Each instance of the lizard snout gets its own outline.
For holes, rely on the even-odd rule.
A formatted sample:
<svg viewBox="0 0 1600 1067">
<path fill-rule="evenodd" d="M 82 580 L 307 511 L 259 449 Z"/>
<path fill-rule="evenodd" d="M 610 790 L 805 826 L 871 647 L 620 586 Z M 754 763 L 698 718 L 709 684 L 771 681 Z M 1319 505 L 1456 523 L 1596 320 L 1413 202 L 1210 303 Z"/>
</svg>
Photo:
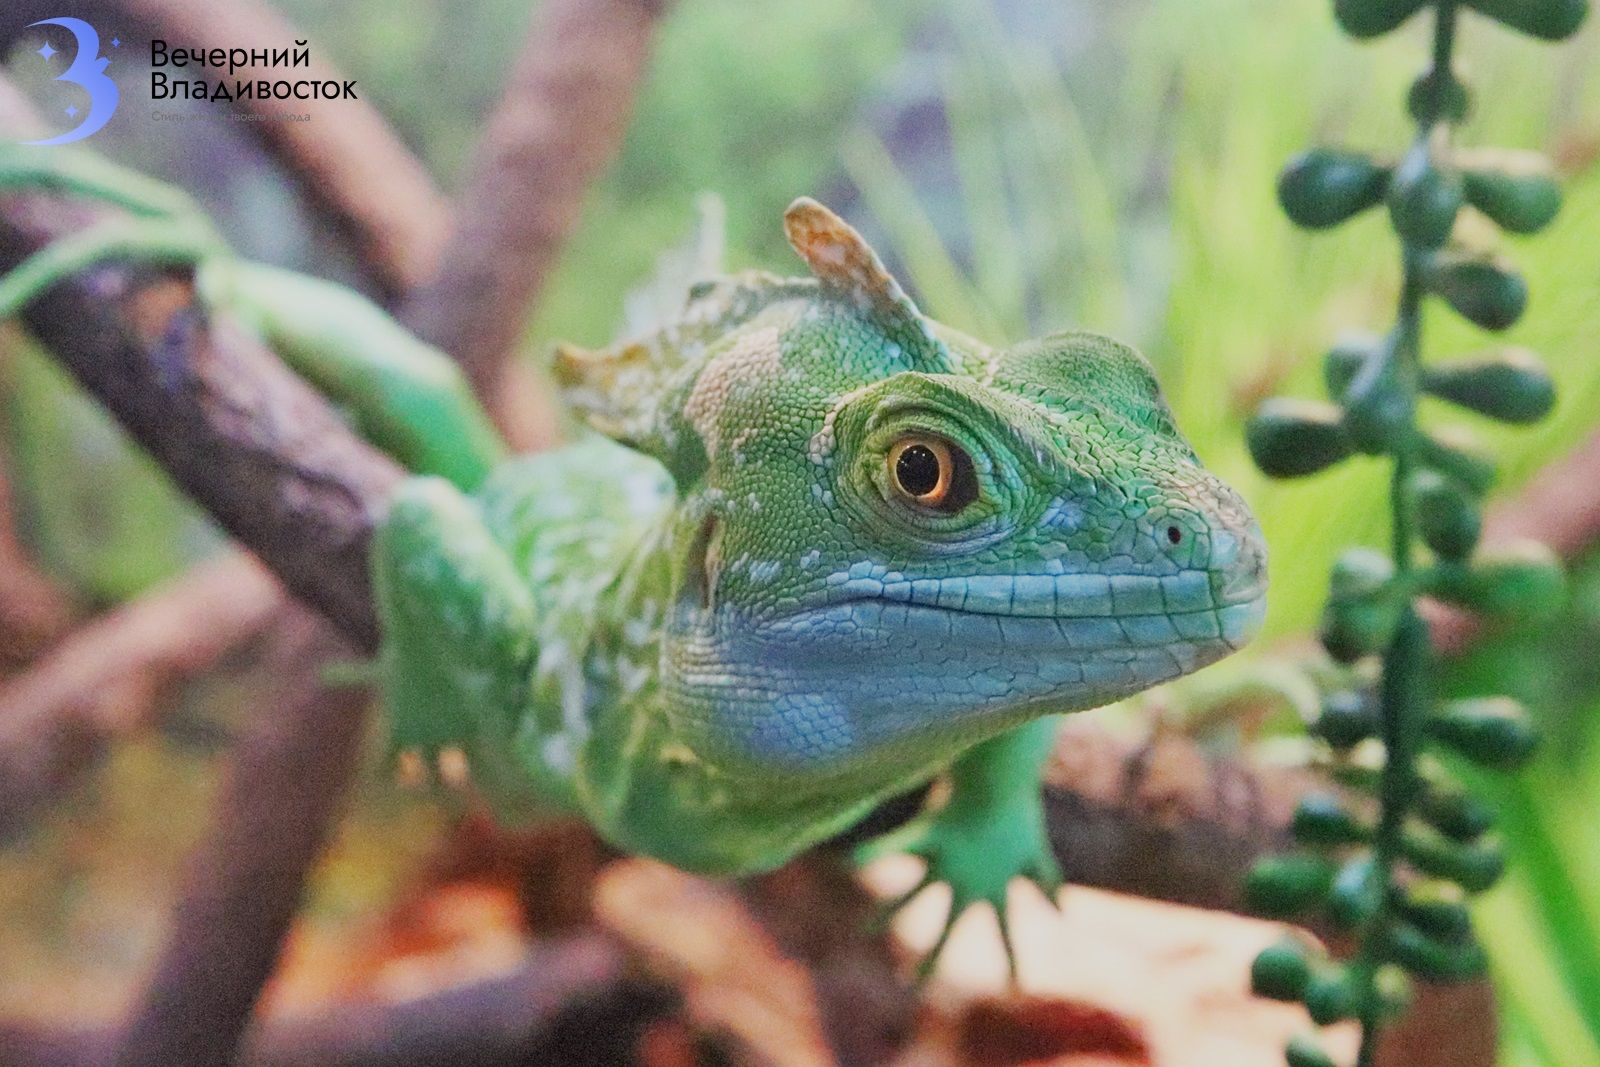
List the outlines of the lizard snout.
<svg viewBox="0 0 1600 1067">
<path fill-rule="evenodd" d="M 1267 548 L 1259 524 L 1247 514 L 1214 528 L 1211 537 L 1212 548 L 1210 564 L 1212 588 L 1224 640 L 1235 649 L 1241 648 L 1258 633 L 1265 616 L 1267 581 Z"/>
</svg>

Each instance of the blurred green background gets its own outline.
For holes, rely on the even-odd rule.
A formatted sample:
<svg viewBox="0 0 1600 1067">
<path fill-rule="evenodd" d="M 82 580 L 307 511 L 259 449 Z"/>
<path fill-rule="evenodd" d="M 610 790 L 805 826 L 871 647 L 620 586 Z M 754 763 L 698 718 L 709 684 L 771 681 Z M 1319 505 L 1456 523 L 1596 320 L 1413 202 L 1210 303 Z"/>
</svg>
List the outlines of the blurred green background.
<svg viewBox="0 0 1600 1067">
<path fill-rule="evenodd" d="M 810 192 L 844 212 L 870 236 L 931 315 L 997 342 L 1073 326 L 1109 332 L 1139 344 L 1155 363 L 1180 423 L 1206 462 L 1243 491 L 1261 519 L 1274 555 L 1268 639 L 1303 633 L 1315 621 L 1331 559 L 1348 543 L 1383 544 L 1385 468 L 1365 459 L 1304 483 L 1268 483 L 1242 447 L 1242 418 L 1267 394 L 1318 395 L 1320 354 L 1344 330 L 1383 330 L 1392 316 L 1399 263 L 1386 222 L 1378 213 L 1324 236 L 1294 230 L 1275 206 L 1274 175 L 1289 156 L 1319 140 L 1395 152 L 1411 137 L 1401 100 L 1427 49 L 1421 26 L 1365 46 L 1336 32 L 1326 0 L 807 0 L 682 0 L 668 20 L 622 158 L 602 181 L 528 332 L 528 358 L 539 359 L 551 338 L 601 342 L 614 331 L 623 296 L 691 225 L 695 194 L 709 189 L 727 201 L 731 265 L 796 270 L 777 221 L 789 199 Z M 1528 697 L 1553 740 L 1531 772 L 1501 791 L 1513 876 L 1481 904 L 1484 935 L 1500 978 L 1507 1064 L 1600 1065 L 1600 744 L 1600 565 L 1585 566 L 1568 613 L 1540 633 L 1490 641 L 1457 672 Z M 1556 48 L 1469 19 L 1459 50 L 1477 105 L 1462 134 L 1466 142 L 1547 150 L 1566 176 L 1567 208 L 1552 230 L 1507 249 L 1530 280 L 1530 312 L 1506 339 L 1543 353 L 1563 390 L 1556 416 L 1531 433 L 1477 426 L 1501 456 L 1506 492 L 1600 426 L 1600 19 Z M 120 600 L 215 547 L 218 540 L 43 361 L 27 357 L 15 368 L 11 421 L 29 531 L 54 568 L 94 601 Z M 529 17 L 523 0 L 414 0 L 401 20 L 385 0 L 282 0 L 320 52 L 336 59 L 448 185 L 456 181 Z M 245 254 L 326 272 L 308 225 L 262 225 L 263 206 L 290 213 L 279 174 L 258 158 L 229 169 L 226 179 L 172 170 L 172 152 L 133 142 L 103 145 L 112 156 L 174 178 L 199 193 Z M 1426 351 L 1432 358 L 1466 353 L 1489 342 L 1461 320 L 1441 314 L 1428 321 Z"/>
</svg>

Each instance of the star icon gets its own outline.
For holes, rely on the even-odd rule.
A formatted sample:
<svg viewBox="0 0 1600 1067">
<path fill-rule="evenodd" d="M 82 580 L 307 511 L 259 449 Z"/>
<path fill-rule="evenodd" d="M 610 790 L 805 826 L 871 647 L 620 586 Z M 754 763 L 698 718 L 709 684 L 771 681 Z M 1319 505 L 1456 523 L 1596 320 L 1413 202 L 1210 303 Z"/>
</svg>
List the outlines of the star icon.
<svg viewBox="0 0 1600 1067">
<path fill-rule="evenodd" d="M 78 110 L 75 106 L 69 106 L 65 109 L 65 113 L 70 117 L 76 117 Z"/>
<path fill-rule="evenodd" d="M 114 37 L 111 42 L 113 48 L 120 47 L 120 38 Z"/>
<path fill-rule="evenodd" d="M 48 61 L 58 51 L 53 49 L 47 41 L 37 52 Z"/>
</svg>

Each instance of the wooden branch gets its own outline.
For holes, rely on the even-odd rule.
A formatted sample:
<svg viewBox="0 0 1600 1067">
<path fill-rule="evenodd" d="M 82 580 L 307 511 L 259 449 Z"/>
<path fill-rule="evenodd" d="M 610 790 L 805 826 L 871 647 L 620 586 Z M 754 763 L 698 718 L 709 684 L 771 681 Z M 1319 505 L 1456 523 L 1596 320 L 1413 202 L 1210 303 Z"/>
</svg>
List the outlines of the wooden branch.
<svg viewBox="0 0 1600 1067">
<path fill-rule="evenodd" d="M 26 663 L 68 630 L 74 614 L 71 597 L 37 566 L 17 535 L 10 485 L 4 466 L 0 463 L 0 678 Z M 4 801 L 0 799 L 0 824 L 3 820 Z M 0 729 L 3 729 L 4 713 L 0 711 Z M 5 772 L 0 771 L 0 783 Z"/>
<path fill-rule="evenodd" d="M 593 180 L 619 149 L 637 89 L 647 69 L 653 32 L 664 5 L 663 0 L 551 0 L 540 6 L 536 23 L 473 158 L 439 272 L 402 304 L 399 317 L 418 335 L 457 357 L 481 397 L 504 397 L 506 369 L 534 301 L 551 274 Z"/>
<path fill-rule="evenodd" d="M 84 625 L 31 669 L 0 686 L 0 842 L 20 832 L 44 803 L 69 788 L 94 766 L 111 742 L 144 729 L 167 703 L 174 682 L 193 676 L 268 627 L 287 605 L 273 577 L 252 556 L 232 554 L 199 566 L 162 587 Z"/>
<path fill-rule="evenodd" d="M 324 689 L 315 679 L 322 668 L 351 654 L 322 621 L 303 613 L 295 623 L 278 627 L 280 644 L 270 660 L 281 691 L 263 696 L 242 739 L 234 746 L 210 837 L 197 849 L 163 952 L 112 1060 L 116 1067 L 214 1067 L 232 1062 L 261 989 L 275 967 L 282 942 L 299 905 L 306 878 L 329 833 L 360 751 L 369 696 L 362 688 Z"/>
<path fill-rule="evenodd" d="M 1258 857 L 1290 846 L 1288 826 L 1295 804 L 1314 780 L 1308 774 L 1256 766 L 1239 759 L 1206 754 L 1190 737 L 1162 731 L 1147 741 L 1134 741 L 1110 732 L 1091 715 L 1069 717 L 1061 730 L 1045 779 L 1046 814 L 1052 842 L 1069 882 L 1200 907 L 1242 912 L 1239 893 L 1244 874 Z"/>
<path fill-rule="evenodd" d="M 26 309 L 24 323 L 194 499 L 277 574 L 287 589 L 332 619 L 363 651 L 377 648 L 377 629 L 365 568 L 371 527 L 403 473 L 395 463 L 353 435 L 324 400 L 251 336 L 227 322 L 209 323 L 196 307 L 190 282 L 136 265 L 96 269 L 57 286 Z M 105 211 L 38 196 L 12 196 L 0 201 L 0 271 L 9 270 L 40 248 L 103 217 Z M 13 130 L 27 123 L 27 103 L 0 84 L 0 130 Z"/>
<path fill-rule="evenodd" d="M 436 271 L 449 223 L 448 207 L 424 168 L 369 101 L 361 99 L 324 104 L 311 122 L 255 121 L 247 126 L 300 183 L 307 195 L 354 245 L 365 268 L 388 299 L 399 298 Z M 307 36 L 273 9 L 254 0 L 90 0 L 89 7 L 104 12 L 97 17 L 131 24 L 175 47 L 208 49 L 216 47 L 287 48 Z M 312 66 L 292 69 L 291 79 L 346 80 L 312 43 Z M 232 108 L 269 117 L 287 110 L 283 101 L 252 99 L 235 100 Z M 283 68 L 241 68 L 232 78 L 275 80 L 287 76 Z M 188 78 L 205 77 L 212 69 L 189 66 L 178 73 Z M 46 18 L 60 13 L 42 0 L 30 0 Z M 33 20 L 12 12 L 18 28 Z"/>
<path fill-rule="evenodd" d="M 586 935 L 534 948 L 524 964 L 508 974 L 403 1002 L 341 1005 L 315 1017 L 275 1020 L 257 1026 L 248 1036 L 237 1062 L 242 1067 L 502 1067 L 509 1064 L 636 1062 L 639 1041 L 650 1027 L 676 1014 L 680 1006 L 671 990 L 632 974 L 625 952 L 609 937 Z M 66 1031 L 0 1025 L 0 1067 L 99 1067 L 109 1061 L 118 1035 L 115 1030 Z"/>
</svg>

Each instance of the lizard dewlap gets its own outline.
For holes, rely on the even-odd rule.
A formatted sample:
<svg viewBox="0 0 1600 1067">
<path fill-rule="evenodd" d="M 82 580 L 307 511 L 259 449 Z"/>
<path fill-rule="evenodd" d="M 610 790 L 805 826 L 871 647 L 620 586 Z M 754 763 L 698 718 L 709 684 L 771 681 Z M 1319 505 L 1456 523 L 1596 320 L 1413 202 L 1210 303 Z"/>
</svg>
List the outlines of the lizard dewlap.
<svg viewBox="0 0 1600 1067">
<path fill-rule="evenodd" d="M 1262 617 L 1266 558 L 1258 527 L 1237 494 L 1204 470 L 1175 426 L 1145 359 L 1109 338 L 1071 332 L 1005 348 L 991 347 L 924 318 L 859 235 L 821 205 L 802 198 L 785 215 L 788 236 L 813 277 L 745 273 L 694 284 L 678 322 L 603 352 L 561 349 L 557 368 L 570 404 L 606 437 L 501 464 L 471 491 L 438 477 L 416 477 L 401 490 L 375 541 L 373 568 L 385 635 L 383 672 L 397 746 L 466 752 L 475 783 L 509 815 L 563 809 L 581 814 L 613 843 L 704 873 L 767 869 L 851 825 L 886 797 L 949 770 L 953 787 L 945 807 L 902 833 L 899 843 L 929 860 L 929 880 L 952 884 L 955 912 L 980 899 L 1003 906 L 1005 885 L 1018 874 L 1052 887 L 1059 878 L 1044 835 L 1038 779 L 1057 713 L 1093 708 L 1212 663 L 1248 641 Z"/>
</svg>

